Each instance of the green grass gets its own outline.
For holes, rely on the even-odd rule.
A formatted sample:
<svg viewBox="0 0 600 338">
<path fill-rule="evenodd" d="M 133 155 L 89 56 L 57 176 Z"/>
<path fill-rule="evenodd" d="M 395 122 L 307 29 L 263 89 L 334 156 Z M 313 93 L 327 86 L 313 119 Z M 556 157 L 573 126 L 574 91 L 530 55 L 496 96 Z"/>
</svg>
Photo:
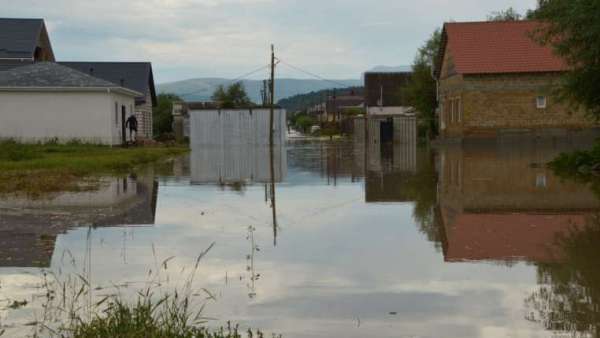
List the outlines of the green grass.
<svg viewBox="0 0 600 338">
<path fill-rule="evenodd" d="M 78 338 L 117 337 L 124 338 L 241 338 L 242 334 L 237 326 L 228 324 L 227 328 L 211 329 L 194 324 L 197 320 L 195 315 L 189 311 L 188 299 L 179 300 L 176 296 L 165 296 L 154 303 L 150 297 L 141 296 L 134 305 L 129 305 L 117 299 L 110 301 L 105 310 L 103 315 L 97 316 L 89 322 L 83 321 L 77 322 L 71 329 L 62 332 L 68 332 L 67 337 Z M 251 338 L 264 338 L 264 334 L 260 331 L 248 330 L 244 336 Z"/>
<path fill-rule="evenodd" d="M 0 193 L 23 192 L 34 195 L 52 191 L 89 189 L 90 185 L 85 182 L 81 183 L 81 179 L 90 176 L 127 174 L 138 166 L 185 153 L 187 148 L 180 146 L 133 147 L 129 148 L 113 147 L 72 142 L 65 144 L 22 144 L 12 141 L 1 141 L 0 146 Z"/>
</svg>

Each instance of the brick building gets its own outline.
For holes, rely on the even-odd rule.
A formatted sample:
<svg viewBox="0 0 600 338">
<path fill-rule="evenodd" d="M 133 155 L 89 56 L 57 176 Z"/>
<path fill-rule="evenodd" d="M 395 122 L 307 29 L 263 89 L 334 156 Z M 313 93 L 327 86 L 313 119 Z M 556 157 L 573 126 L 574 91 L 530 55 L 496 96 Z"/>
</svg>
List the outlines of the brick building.
<svg viewBox="0 0 600 338">
<path fill-rule="evenodd" d="M 559 87 L 562 74 L 568 70 L 566 63 L 554 54 L 551 48 L 539 45 L 530 37 L 540 23 L 533 21 L 519 21 L 515 22 L 491 22 L 445 23 L 442 35 L 442 43 L 435 72 L 435 76 L 438 82 L 440 135 L 444 137 L 460 137 L 495 136 L 507 132 L 530 132 L 534 134 L 555 133 L 564 134 L 571 130 L 590 128 L 597 126 L 593 121 L 585 116 L 585 112 L 578 110 L 558 101 L 556 91 Z"/>
</svg>

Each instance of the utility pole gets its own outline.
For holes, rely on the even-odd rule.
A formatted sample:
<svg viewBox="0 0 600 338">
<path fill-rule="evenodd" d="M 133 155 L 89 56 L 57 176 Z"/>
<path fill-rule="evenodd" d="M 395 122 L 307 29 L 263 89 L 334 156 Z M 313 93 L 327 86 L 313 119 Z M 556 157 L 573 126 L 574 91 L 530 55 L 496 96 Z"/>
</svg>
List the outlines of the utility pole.
<svg viewBox="0 0 600 338">
<path fill-rule="evenodd" d="M 270 145 L 272 146 L 274 142 L 273 136 L 274 130 L 274 106 L 275 88 L 274 84 L 275 84 L 274 80 L 275 72 L 275 62 L 274 45 L 271 45 L 271 67 L 270 90 L 270 121 L 269 119 L 270 127 Z"/>
<path fill-rule="evenodd" d="M 271 45 L 271 76 L 269 86 L 270 84 L 270 96 L 269 100 L 270 112 L 269 122 L 270 126 L 269 138 L 270 154 L 270 158 L 271 190 L 271 203 L 273 222 L 273 243 L 275 247 L 277 244 L 277 231 L 278 227 L 276 215 L 275 179 L 274 150 L 274 99 L 275 95 L 274 91 L 275 77 L 275 62 L 274 45 Z M 282 129 L 280 132 L 284 132 Z"/>
</svg>

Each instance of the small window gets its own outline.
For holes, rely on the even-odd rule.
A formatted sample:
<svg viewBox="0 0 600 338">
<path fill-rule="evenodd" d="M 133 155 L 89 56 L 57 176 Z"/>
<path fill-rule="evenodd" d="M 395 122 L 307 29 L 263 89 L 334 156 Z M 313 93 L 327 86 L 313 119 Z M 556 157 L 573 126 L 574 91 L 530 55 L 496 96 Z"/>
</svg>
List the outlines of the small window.
<svg viewBox="0 0 600 338">
<path fill-rule="evenodd" d="M 536 107 L 539 109 L 545 109 L 547 106 L 547 97 L 545 96 L 538 96 L 536 99 Z"/>
<path fill-rule="evenodd" d="M 115 102 L 115 123 L 117 127 L 119 124 L 118 113 L 119 109 L 118 106 L 118 102 Z"/>
<path fill-rule="evenodd" d="M 539 188 L 546 188 L 547 186 L 547 179 L 545 174 L 543 173 L 539 173 L 536 177 L 536 187 Z"/>
<path fill-rule="evenodd" d="M 450 100 L 451 116 L 451 123 L 454 123 L 455 115 L 455 109 L 454 100 Z"/>
<path fill-rule="evenodd" d="M 457 100 L 458 122 L 461 123 L 462 121 L 462 111 L 461 100 L 459 97 Z"/>
</svg>

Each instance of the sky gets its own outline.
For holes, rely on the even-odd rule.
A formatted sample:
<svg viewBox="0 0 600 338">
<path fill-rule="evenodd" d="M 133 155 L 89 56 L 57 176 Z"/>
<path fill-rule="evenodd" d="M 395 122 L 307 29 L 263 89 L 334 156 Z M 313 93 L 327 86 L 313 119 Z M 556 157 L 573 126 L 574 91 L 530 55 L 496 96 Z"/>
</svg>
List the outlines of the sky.
<svg viewBox="0 0 600 338">
<path fill-rule="evenodd" d="M 274 43 L 277 57 L 283 61 L 277 68 L 277 77 L 306 78 L 312 77 L 286 65 L 290 64 L 323 77 L 334 79 L 359 79 L 364 71 L 379 65 L 393 66 L 410 65 L 417 50 L 434 30 L 447 21 L 483 21 L 489 13 L 511 7 L 522 13 L 535 6 L 536 0 L 266 0 L 7 0 L 0 0 L 1 17 L 45 18 L 55 55 L 59 61 L 152 61 L 156 83 L 203 77 L 237 78 L 270 63 L 270 44 Z M 268 73 L 266 69 L 248 76 L 255 79 L 266 78 Z"/>
</svg>

